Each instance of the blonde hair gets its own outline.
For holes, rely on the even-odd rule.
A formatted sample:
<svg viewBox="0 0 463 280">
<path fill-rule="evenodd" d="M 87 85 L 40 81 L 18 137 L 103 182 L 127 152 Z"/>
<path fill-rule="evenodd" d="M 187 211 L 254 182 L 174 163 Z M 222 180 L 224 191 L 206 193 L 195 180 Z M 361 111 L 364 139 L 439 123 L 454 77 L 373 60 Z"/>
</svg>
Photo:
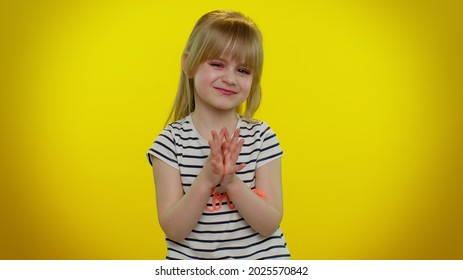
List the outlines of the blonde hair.
<svg viewBox="0 0 463 280">
<path fill-rule="evenodd" d="M 219 58 L 225 53 L 238 61 L 244 61 L 247 67 L 252 69 L 253 80 L 248 98 L 242 105 L 237 108 L 237 112 L 245 118 L 250 120 L 259 107 L 261 99 L 261 88 L 260 84 L 263 62 L 262 37 L 260 32 L 255 23 L 250 19 L 239 12 L 231 11 L 222 11 L 218 10 L 207 13 L 200 18 L 194 27 L 185 47 L 184 52 L 188 57 L 183 66 L 178 89 L 175 101 L 167 121 L 176 121 L 182 119 L 195 110 L 195 106 L 194 95 L 195 89 L 193 77 L 195 72 L 200 64 L 209 59 Z M 244 113 L 242 108 L 245 107 Z"/>
</svg>

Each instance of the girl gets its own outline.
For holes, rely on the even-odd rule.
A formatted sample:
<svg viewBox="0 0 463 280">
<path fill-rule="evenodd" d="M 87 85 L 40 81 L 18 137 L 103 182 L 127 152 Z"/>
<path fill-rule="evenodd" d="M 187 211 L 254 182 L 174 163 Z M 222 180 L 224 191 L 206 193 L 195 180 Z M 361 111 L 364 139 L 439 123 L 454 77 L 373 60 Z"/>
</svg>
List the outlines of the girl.
<svg viewBox="0 0 463 280">
<path fill-rule="evenodd" d="M 240 13 L 229 11 L 213 11 L 200 18 L 190 36 L 182 57 L 182 72 L 176 99 L 169 118 L 174 120 L 160 134 L 148 152 L 148 158 L 153 168 L 156 190 L 158 216 L 160 224 L 166 235 L 167 259 L 289 259 L 290 255 L 284 238 L 279 226 L 282 216 L 281 161 L 282 152 L 275 134 L 266 123 L 254 121 L 252 117 L 259 105 L 261 97 L 260 83 L 263 59 L 261 34 L 254 23 Z"/>
</svg>

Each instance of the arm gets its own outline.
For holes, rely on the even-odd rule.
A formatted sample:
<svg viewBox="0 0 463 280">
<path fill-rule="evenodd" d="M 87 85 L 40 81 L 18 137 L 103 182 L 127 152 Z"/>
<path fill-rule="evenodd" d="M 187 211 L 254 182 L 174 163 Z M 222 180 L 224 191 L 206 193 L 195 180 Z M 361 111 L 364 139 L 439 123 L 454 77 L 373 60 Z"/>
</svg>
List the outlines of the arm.
<svg viewBox="0 0 463 280">
<path fill-rule="evenodd" d="M 256 188 L 265 192 L 268 200 L 264 200 L 251 190 L 235 175 L 225 187 L 231 199 L 241 215 L 251 227 L 264 236 L 268 236 L 274 233 L 279 228 L 283 213 L 281 183 L 281 159 L 276 159 L 264 165 L 256 170 Z"/>
<path fill-rule="evenodd" d="M 182 241 L 193 229 L 196 225 L 202 213 L 211 193 L 211 187 L 204 182 L 199 177 L 191 187 L 190 191 L 184 195 L 179 171 L 151 155 L 150 155 L 153 166 L 153 171 L 156 189 L 156 197 L 158 216 L 159 222 L 167 237 L 175 241 Z"/>
<path fill-rule="evenodd" d="M 256 189 L 261 190 L 267 195 L 267 201 L 257 195 L 246 186 L 236 174 L 234 169 L 243 144 L 243 140 L 238 141 L 239 131 L 238 129 L 231 139 L 225 134 L 227 144 L 224 148 L 224 176 L 221 182 L 222 187 L 224 187 L 241 215 L 256 231 L 265 236 L 273 234 L 278 228 L 282 219 L 283 209 L 282 204 L 281 159 L 276 159 L 262 166 L 256 170 L 256 176 L 255 181 Z"/>
<path fill-rule="evenodd" d="M 181 241 L 193 230 L 200 218 L 211 194 L 211 190 L 219 183 L 223 175 L 223 160 L 221 148 L 225 131 L 221 131 L 220 136 L 213 130 L 212 135 L 212 140 L 208 142 L 211 149 L 211 153 L 201 171 L 186 194 L 184 194 L 182 186 L 181 177 L 179 171 L 155 157 L 150 155 L 153 168 L 156 190 L 156 197 L 159 222 L 167 237 L 175 241 Z"/>
</svg>

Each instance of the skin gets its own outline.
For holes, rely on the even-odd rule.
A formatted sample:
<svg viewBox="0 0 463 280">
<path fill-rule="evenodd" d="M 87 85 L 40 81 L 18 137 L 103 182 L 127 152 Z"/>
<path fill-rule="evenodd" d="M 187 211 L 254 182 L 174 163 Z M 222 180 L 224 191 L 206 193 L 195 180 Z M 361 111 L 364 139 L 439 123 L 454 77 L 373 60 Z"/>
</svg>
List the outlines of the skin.
<svg viewBox="0 0 463 280">
<path fill-rule="evenodd" d="M 274 233 L 278 228 L 282 218 L 281 163 L 279 158 L 264 165 L 256 170 L 256 189 L 266 192 L 267 200 L 263 199 L 254 193 L 235 173 L 244 168 L 245 164 L 236 165 L 244 140 L 239 138 L 239 129 L 235 130 L 238 120 L 234 109 L 248 97 L 252 82 L 251 70 L 243 71 L 244 65 L 226 56 L 217 59 L 206 61 L 200 64 L 194 76 L 196 89 L 195 98 L 195 110 L 192 115 L 193 122 L 199 134 L 207 140 L 211 151 L 201 171 L 187 193 L 183 193 L 181 178 L 178 170 L 151 155 L 156 191 L 158 216 L 161 227 L 170 239 L 179 242 L 189 235 L 197 224 L 203 212 L 211 194 L 212 189 L 219 183 L 228 194 L 234 205 L 241 215 L 252 228 L 264 236 L 268 236 Z M 184 64 L 189 57 L 184 54 Z"/>
</svg>

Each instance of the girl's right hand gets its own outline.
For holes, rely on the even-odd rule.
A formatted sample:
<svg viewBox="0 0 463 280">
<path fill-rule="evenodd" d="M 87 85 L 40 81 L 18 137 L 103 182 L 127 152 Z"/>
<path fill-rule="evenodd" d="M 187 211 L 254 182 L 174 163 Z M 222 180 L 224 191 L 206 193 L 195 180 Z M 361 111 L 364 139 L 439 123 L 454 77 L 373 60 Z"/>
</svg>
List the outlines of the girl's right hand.
<svg viewBox="0 0 463 280">
<path fill-rule="evenodd" d="M 203 170 L 200 175 L 204 175 L 205 182 L 209 185 L 211 189 L 217 186 L 221 181 L 223 177 L 224 169 L 224 160 L 222 152 L 222 148 L 223 142 L 225 138 L 225 127 L 218 133 L 214 130 L 211 131 L 212 139 L 208 141 L 209 146 L 211 151 L 209 156 L 206 161 Z"/>
</svg>

